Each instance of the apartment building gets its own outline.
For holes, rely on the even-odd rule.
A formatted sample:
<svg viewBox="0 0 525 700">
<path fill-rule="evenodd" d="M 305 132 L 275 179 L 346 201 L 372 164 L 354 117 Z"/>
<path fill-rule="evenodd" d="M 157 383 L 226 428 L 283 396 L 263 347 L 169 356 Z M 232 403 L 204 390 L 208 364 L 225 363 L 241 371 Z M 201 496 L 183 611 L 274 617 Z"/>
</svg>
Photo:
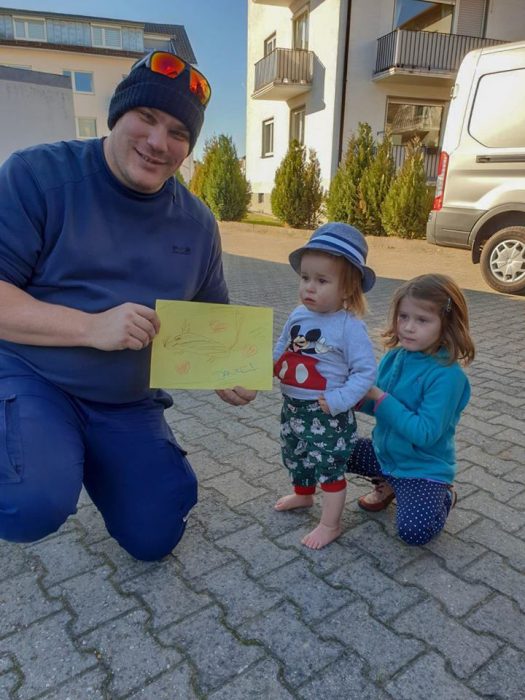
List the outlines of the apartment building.
<svg viewBox="0 0 525 700">
<path fill-rule="evenodd" d="M 104 136 L 109 133 L 106 122 L 109 103 L 116 85 L 129 71 L 131 65 L 147 51 L 151 49 L 172 50 L 190 63 L 197 63 L 184 26 L 178 25 L 160 24 L 40 11 L 31 11 L 0 7 L 0 65 L 40 72 L 69 76 L 72 85 L 76 136 L 81 139 Z M 185 165 L 184 177 L 188 178 L 191 165 L 191 157 Z M 3 119 L 0 112 L 0 126 Z"/>
<path fill-rule="evenodd" d="M 472 49 L 525 38 L 525 16 L 522 0 L 298 0 L 248 0 L 247 134 L 246 174 L 252 185 L 252 209 L 270 212 L 270 196 L 275 173 L 293 138 L 316 151 L 320 163 L 323 186 L 327 188 L 336 170 L 349 138 L 360 122 L 368 122 L 378 139 L 388 127 L 392 134 L 396 164 L 403 163 L 407 143 L 417 135 L 425 147 L 425 166 L 429 181 L 435 179 L 442 133 L 457 69 L 464 55 Z"/>
</svg>

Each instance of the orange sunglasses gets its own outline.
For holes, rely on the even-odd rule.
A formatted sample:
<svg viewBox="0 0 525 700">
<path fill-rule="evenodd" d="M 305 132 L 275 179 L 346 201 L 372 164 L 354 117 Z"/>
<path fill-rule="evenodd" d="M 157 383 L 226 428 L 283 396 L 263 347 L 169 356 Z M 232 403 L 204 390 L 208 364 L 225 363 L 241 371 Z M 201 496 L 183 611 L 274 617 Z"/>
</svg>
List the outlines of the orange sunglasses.
<svg viewBox="0 0 525 700">
<path fill-rule="evenodd" d="M 205 108 L 210 99 L 211 95 L 211 88 L 209 83 L 205 76 L 184 60 L 177 55 L 161 51 L 154 51 L 143 58 L 133 65 L 131 70 L 144 66 L 155 72 L 172 79 L 176 79 L 186 71 L 189 71 L 189 89 L 199 100 Z"/>
</svg>

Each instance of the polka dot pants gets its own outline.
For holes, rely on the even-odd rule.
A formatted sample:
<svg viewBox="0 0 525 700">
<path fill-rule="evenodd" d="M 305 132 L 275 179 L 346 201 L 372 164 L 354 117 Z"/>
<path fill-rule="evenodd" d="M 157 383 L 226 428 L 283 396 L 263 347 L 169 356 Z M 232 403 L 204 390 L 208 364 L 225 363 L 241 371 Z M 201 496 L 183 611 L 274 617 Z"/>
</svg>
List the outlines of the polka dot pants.
<svg viewBox="0 0 525 700">
<path fill-rule="evenodd" d="M 387 482 L 395 491 L 397 506 L 397 527 L 400 538 L 409 545 L 422 545 L 427 543 L 443 529 L 452 503 L 452 494 L 446 484 L 419 478 L 400 478 L 383 475 L 370 439 L 359 438 L 348 463 L 347 472 L 356 474 L 374 479 L 381 479 Z"/>
</svg>

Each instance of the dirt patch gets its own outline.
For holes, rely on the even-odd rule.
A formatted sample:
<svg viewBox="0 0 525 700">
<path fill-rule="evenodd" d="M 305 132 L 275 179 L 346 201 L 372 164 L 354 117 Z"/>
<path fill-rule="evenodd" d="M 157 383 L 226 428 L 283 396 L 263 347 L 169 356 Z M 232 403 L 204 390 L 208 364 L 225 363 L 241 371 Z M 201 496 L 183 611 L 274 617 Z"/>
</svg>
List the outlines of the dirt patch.
<svg viewBox="0 0 525 700">
<path fill-rule="evenodd" d="M 408 240 L 390 237 L 368 237 L 369 255 L 367 261 L 379 277 L 405 280 L 420 274 L 435 272 L 449 275 L 464 289 L 495 293 L 482 279 L 479 265 L 474 265 L 471 261 L 470 251 L 434 246 L 423 240 Z M 219 222 L 224 252 L 232 254 L 287 264 L 289 253 L 303 244 L 310 237 L 310 232 L 294 229 L 288 229 L 233 222 Z"/>
</svg>

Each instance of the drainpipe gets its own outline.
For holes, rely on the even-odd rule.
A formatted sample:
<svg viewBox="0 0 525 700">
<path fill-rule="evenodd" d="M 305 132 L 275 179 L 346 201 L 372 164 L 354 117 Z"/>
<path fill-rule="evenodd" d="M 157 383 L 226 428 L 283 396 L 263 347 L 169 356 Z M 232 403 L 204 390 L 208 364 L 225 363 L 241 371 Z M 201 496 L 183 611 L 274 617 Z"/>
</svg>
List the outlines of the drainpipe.
<svg viewBox="0 0 525 700">
<path fill-rule="evenodd" d="M 351 12 L 351 6 L 352 0 L 347 0 L 347 9 L 345 33 L 344 60 L 343 73 L 342 79 L 343 83 L 340 122 L 338 156 L 338 165 L 341 161 L 343 152 L 343 136 L 345 112 L 347 85 L 348 62 L 350 34 Z"/>
</svg>

